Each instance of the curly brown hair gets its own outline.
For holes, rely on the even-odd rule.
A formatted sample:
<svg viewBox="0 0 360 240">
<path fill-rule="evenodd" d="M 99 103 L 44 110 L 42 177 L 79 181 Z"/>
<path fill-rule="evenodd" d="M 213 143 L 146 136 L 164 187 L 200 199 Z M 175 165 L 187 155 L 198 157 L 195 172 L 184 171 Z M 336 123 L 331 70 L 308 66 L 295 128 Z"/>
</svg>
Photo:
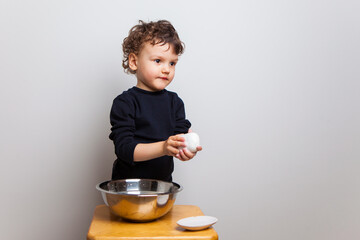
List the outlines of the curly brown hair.
<svg viewBox="0 0 360 240">
<path fill-rule="evenodd" d="M 160 20 L 156 22 L 150 22 L 146 23 L 139 19 L 139 24 L 134 26 L 130 29 L 128 37 L 125 38 L 122 45 L 124 54 L 122 64 L 124 68 L 125 72 L 135 74 L 136 72 L 129 68 L 129 56 L 132 52 L 133 54 L 138 55 L 144 43 L 149 42 L 153 45 L 159 44 L 163 45 L 168 44 L 172 45 L 177 55 L 181 55 L 184 50 L 184 43 L 180 39 L 174 27 L 169 21 L 165 20 Z"/>
</svg>

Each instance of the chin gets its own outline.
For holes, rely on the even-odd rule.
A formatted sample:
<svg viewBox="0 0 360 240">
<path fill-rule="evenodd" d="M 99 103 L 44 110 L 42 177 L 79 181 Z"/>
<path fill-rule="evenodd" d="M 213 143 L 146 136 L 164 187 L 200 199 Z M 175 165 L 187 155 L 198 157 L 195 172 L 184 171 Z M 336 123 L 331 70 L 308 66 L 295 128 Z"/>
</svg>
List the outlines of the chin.
<svg viewBox="0 0 360 240">
<path fill-rule="evenodd" d="M 156 91 L 160 91 L 165 89 L 168 85 L 167 83 L 166 85 L 164 84 L 162 85 L 154 86 L 154 89 L 156 89 Z"/>
<path fill-rule="evenodd" d="M 156 88 L 155 92 L 156 91 L 161 91 L 165 89 L 167 87 L 163 87 L 161 88 Z"/>
</svg>

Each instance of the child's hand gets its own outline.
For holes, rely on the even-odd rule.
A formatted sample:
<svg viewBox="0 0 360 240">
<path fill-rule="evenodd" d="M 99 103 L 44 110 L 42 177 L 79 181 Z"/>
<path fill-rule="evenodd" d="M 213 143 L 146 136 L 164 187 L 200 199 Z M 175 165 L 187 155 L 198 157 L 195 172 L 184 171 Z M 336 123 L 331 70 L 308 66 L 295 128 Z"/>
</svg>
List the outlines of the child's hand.
<svg viewBox="0 0 360 240">
<path fill-rule="evenodd" d="M 197 152 L 202 150 L 202 148 L 203 147 L 199 146 L 195 149 L 197 150 L 196 152 L 192 152 L 185 148 L 181 149 L 177 155 L 175 157 L 182 161 L 186 161 L 191 160 L 194 156 L 195 158 L 195 156 Z"/>
<path fill-rule="evenodd" d="M 170 136 L 164 143 L 163 150 L 165 155 L 167 155 L 176 157 L 180 152 L 179 148 L 182 147 L 186 147 L 185 140 L 181 135 L 183 134 L 177 134 L 179 135 Z"/>
</svg>

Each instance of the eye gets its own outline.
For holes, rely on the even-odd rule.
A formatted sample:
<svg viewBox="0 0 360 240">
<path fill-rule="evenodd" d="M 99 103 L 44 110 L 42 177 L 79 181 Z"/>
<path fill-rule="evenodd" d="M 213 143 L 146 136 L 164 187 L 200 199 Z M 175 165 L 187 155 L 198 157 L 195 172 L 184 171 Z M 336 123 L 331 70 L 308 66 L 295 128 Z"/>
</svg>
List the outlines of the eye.
<svg viewBox="0 0 360 240">
<path fill-rule="evenodd" d="M 175 66 L 176 64 L 176 62 L 170 62 L 170 66 Z"/>
<path fill-rule="evenodd" d="M 156 59 L 154 60 L 156 63 L 160 63 L 160 59 Z"/>
</svg>

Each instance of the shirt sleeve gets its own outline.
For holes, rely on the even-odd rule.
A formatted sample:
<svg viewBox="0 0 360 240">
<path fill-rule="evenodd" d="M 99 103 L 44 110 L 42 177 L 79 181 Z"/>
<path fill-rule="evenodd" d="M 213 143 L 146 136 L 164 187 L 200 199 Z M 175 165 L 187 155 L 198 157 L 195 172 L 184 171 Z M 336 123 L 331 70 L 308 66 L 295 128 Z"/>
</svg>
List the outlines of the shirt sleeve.
<svg viewBox="0 0 360 240">
<path fill-rule="evenodd" d="M 181 98 L 179 98 L 176 94 L 175 99 L 175 118 L 176 122 L 175 129 L 175 134 L 186 133 L 187 133 L 191 125 L 190 121 L 186 119 L 185 110 L 184 104 Z"/>
<path fill-rule="evenodd" d="M 137 144 L 138 143 L 134 140 L 135 124 L 135 110 L 130 101 L 120 96 L 113 101 L 113 103 L 110 114 L 111 132 L 109 137 L 114 143 L 115 149 L 115 153 L 118 159 L 125 162 L 129 164 L 134 164 L 133 160 L 134 150 Z"/>
</svg>

